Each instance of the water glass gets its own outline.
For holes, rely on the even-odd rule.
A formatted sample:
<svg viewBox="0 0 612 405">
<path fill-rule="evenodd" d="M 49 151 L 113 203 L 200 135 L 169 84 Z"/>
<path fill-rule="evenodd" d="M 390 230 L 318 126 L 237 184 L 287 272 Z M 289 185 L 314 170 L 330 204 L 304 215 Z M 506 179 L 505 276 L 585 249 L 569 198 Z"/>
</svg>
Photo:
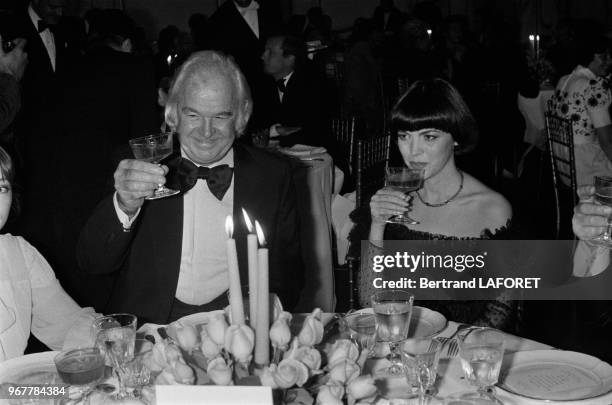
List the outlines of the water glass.
<svg viewBox="0 0 612 405">
<path fill-rule="evenodd" d="M 595 194 L 594 198 L 596 204 L 612 207 L 612 177 L 604 176 L 594 176 Z M 608 224 L 604 233 L 595 238 L 588 242 L 594 245 L 612 249 L 612 216 L 608 216 Z"/>
<path fill-rule="evenodd" d="M 441 350 L 444 346 L 444 341 L 438 338 L 426 337 L 407 338 L 401 345 L 402 358 L 408 384 L 417 390 L 419 397 L 419 404 L 425 404 L 427 400 L 433 398 L 430 392 L 434 385 L 437 377 L 438 366 Z"/>
<path fill-rule="evenodd" d="M 398 350 L 400 342 L 407 338 L 411 319 L 414 296 L 403 290 L 384 290 L 376 293 L 370 298 L 375 315 L 376 331 L 377 340 L 381 342 L 388 342 L 391 352 L 389 360 L 392 364 L 385 372 L 390 375 L 395 376 L 402 375 L 403 371 L 403 366 L 401 360 L 401 356 Z"/>
<path fill-rule="evenodd" d="M 502 403 L 495 396 L 494 386 L 498 381 L 499 375 L 501 368 L 505 347 L 504 334 L 500 331 L 495 329 L 483 327 L 476 327 L 466 329 L 460 332 L 457 337 L 459 348 L 459 354 L 465 377 L 470 384 L 476 386 L 478 390 L 477 392 L 465 395 L 466 398 L 472 397 L 491 401 L 490 403 Z"/>
<path fill-rule="evenodd" d="M 148 358 L 152 355 L 153 344 L 149 341 L 145 339 L 136 339 L 135 342 L 134 357 L 125 364 L 124 371 L 125 375 L 123 377 L 126 387 L 132 388 L 137 390 L 147 385 L 151 382 L 151 371 L 147 365 Z"/>
<path fill-rule="evenodd" d="M 124 382 L 122 377 L 125 375 L 125 365 L 133 359 L 136 336 L 136 329 L 137 319 L 135 315 L 129 314 L 112 314 L 107 316 L 103 316 L 96 319 L 93 324 L 93 331 L 97 347 L 105 356 L 107 364 L 113 368 L 118 380 L 118 392 L 116 395 L 117 399 L 125 398 L 127 395 Z"/>
<path fill-rule="evenodd" d="M 64 351 L 54 357 L 54 361 L 58 374 L 63 382 L 77 389 L 82 399 L 86 403 L 89 396 L 98 382 L 104 377 L 105 366 L 104 357 L 98 348 L 94 347 L 90 348 L 82 348 Z"/>
</svg>

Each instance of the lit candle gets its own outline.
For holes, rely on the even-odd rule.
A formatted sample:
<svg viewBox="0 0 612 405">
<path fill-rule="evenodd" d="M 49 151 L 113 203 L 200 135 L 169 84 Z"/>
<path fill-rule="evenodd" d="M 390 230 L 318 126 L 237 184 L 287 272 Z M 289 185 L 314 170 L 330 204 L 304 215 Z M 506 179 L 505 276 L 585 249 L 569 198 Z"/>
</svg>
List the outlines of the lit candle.
<svg viewBox="0 0 612 405">
<path fill-rule="evenodd" d="M 168 67 L 170 68 L 172 63 L 172 55 L 169 55 L 166 60 L 167 62 Z"/>
<path fill-rule="evenodd" d="M 249 232 L 247 236 L 248 258 L 248 270 L 249 292 L 249 321 L 252 328 L 254 329 L 256 325 L 257 314 L 256 310 L 257 306 L 257 285 L 258 272 L 257 268 L 258 254 L 258 243 L 257 236 L 253 233 L 254 229 L 250 219 L 246 211 L 242 209 L 243 214 L 246 225 Z"/>
<path fill-rule="evenodd" d="M 432 30 L 431 29 L 427 29 L 427 33 L 429 37 L 430 38 L 431 38 L 432 32 Z"/>
<path fill-rule="evenodd" d="M 270 363 L 269 334 L 270 323 L 269 320 L 269 279 L 268 256 L 268 249 L 265 247 L 266 243 L 263 232 L 258 222 L 255 221 L 257 236 L 262 247 L 258 250 L 258 291 L 257 295 L 258 299 L 257 310 L 256 339 L 254 361 L 259 366 L 266 366 Z"/>
<path fill-rule="evenodd" d="M 529 39 L 532 51 L 535 53 L 535 35 L 531 34 L 530 36 L 529 34 Z"/>
<path fill-rule="evenodd" d="M 231 215 L 226 218 L 225 226 L 228 237 L 227 244 L 227 254 L 229 278 L 230 285 L 229 290 L 230 295 L 229 299 L 232 318 L 232 324 L 240 325 L 245 323 L 241 286 L 236 247 L 235 241 L 232 237 L 233 231 L 233 221 Z"/>
<path fill-rule="evenodd" d="M 535 45 L 536 45 L 535 49 L 535 53 L 536 59 L 539 58 L 540 48 L 540 36 L 538 35 L 536 35 L 535 40 Z"/>
</svg>

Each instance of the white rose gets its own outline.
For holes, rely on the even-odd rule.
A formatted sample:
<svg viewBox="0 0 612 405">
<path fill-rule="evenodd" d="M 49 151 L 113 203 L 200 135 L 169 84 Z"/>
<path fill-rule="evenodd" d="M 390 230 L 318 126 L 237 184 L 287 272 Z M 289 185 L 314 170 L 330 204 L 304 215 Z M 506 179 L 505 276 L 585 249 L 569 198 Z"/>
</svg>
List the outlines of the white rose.
<svg viewBox="0 0 612 405">
<path fill-rule="evenodd" d="M 268 367 L 265 367 L 259 376 L 262 386 L 266 386 L 270 387 L 274 389 L 279 388 L 278 384 L 276 382 L 274 376 L 277 371 L 277 367 L 274 363 Z"/>
<path fill-rule="evenodd" d="M 270 329 L 270 339 L 273 347 L 278 348 L 282 350 L 286 350 L 288 345 L 291 340 L 291 334 L 289 324 L 292 318 L 291 314 L 285 311 L 284 311 L 279 314 L 278 318 L 274 321 Z"/>
<path fill-rule="evenodd" d="M 308 368 L 302 363 L 293 359 L 286 359 L 279 363 L 277 370 L 274 374 L 274 380 L 280 388 L 290 388 L 296 385 L 300 387 L 308 380 Z"/>
<path fill-rule="evenodd" d="M 347 387 L 347 395 L 354 400 L 358 400 L 374 396 L 377 392 L 377 388 L 375 385 L 375 381 L 371 375 L 362 375 L 350 381 Z"/>
<path fill-rule="evenodd" d="M 341 383 L 345 384 L 349 382 L 355 378 L 360 375 L 360 369 L 358 365 L 353 361 L 349 359 L 337 362 L 332 368 L 331 366 L 329 373 L 330 379 Z"/>
<path fill-rule="evenodd" d="M 224 346 L 227 351 L 233 355 L 236 360 L 242 363 L 246 363 L 250 361 L 254 347 L 255 339 L 255 333 L 250 327 L 244 324 L 239 325 L 233 325 L 228 328 L 225 335 L 225 344 Z"/>
<path fill-rule="evenodd" d="M 320 352 L 316 349 L 312 347 L 306 346 L 300 346 L 302 347 L 293 348 L 292 346 L 292 350 L 286 353 L 284 357 L 285 359 L 290 358 L 297 360 L 305 364 L 311 371 L 319 370 L 321 365 L 321 356 Z"/>
<path fill-rule="evenodd" d="M 200 347 L 202 352 L 207 359 L 213 359 L 219 356 L 223 347 L 215 343 L 210 337 L 207 333 L 205 329 L 202 329 L 200 336 L 201 340 L 201 344 Z"/>
<path fill-rule="evenodd" d="M 195 382 L 195 375 L 193 369 L 185 363 L 183 359 L 179 361 L 175 362 L 172 368 L 172 372 L 177 382 L 181 384 L 193 385 Z"/>
<path fill-rule="evenodd" d="M 326 385 L 322 385 L 319 389 L 318 394 L 316 400 L 316 405 L 343 405 L 342 398 L 344 394 L 344 388 L 341 384 L 334 381 L 329 381 Z"/>
<path fill-rule="evenodd" d="M 207 369 L 207 373 L 213 382 L 217 385 L 223 386 L 232 385 L 232 372 L 231 368 L 227 365 L 225 361 L 222 357 L 218 357 L 209 363 Z"/>
<path fill-rule="evenodd" d="M 223 313 L 215 313 L 204 327 L 208 335 L 215 343 L 219 345 L 223 345 L 225 341 L 225 334 L 228 327 L 227 322 Z"/>
<path fill-rule="evenodd" d="M 332 367 L 337 362 L 347 359 L 355 361 L 359 358 L 359 350 L 356 344 L 351 341 L 347 339 L 340 339 L 335 342 L 329 352 L 328 359 L 328 364 Z"/>
<path fill-rule="evenodd" d="M 311 314 L 307 316 L 305 320 L 301 330 L 298 336 L 298 339 L 301 345 L 310 346 L 316 345 L 322 341 L 324 329 L 321 320 L 321 308 L 316 308 Z"/>
<path fill-rule="evenodd" d="M 176 338 L 178 343 L 181 348 L 190 353 L 197 347 L 198 343 L 197 333 L 195 328 L 191 325 L 183 325 L 178 321 L 174 326 L 176 334 Z"/>
</svg>

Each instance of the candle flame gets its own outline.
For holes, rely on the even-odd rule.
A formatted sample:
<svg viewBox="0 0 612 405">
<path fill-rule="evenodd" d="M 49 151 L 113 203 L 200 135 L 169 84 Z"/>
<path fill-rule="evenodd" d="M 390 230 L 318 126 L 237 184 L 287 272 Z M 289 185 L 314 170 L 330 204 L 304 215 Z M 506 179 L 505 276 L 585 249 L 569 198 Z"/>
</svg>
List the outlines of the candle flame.
<svg viewBox="0 0 612 405">
<path fill-rule="evenodd" d="M 529 39 L 530 41 L 534 41 L 535 40 L 535 36 L 533 35 L 529 35 Z"/>
<path fill-rule="evenodd" d="M 172 62 L 172 55 L 169 55 L 167 58 L 167 63 L 169 66 Z"/>
<path fill-rule="evenodd" d="M 429 28 L 427 31 L 427 34 L 431 36 L 432 32 L 431 28 L 430 30 Z"/>
<path fill-rule="evenodd" d="M 536 40 L 539 41 L 540 40 L 540 36 L 538 35 L 536 35 Z"/>
<path fill-rule="evenodd" d="M 227 216 L 226 218 L 225 225 L 225 229 L 227 234 L 229 238 L 232 238 L 233 232 L 234 227 L 233 222 L 232 216 Z"/>
<path fill-rule="evenodd" d="M 258 239 L 260 246 L 265 247 L 266 245 L 266 241 L 264 236 L 263 231 L 258 221 L 255 221 L 255 226 Z"/>
<path fill-rule="evenodd" d="M 247 228 L 250 234 L 251 233 L 253 232 L 253 226 L 249 216 L 244 208 L 242 208 L 242 211 Z"/>
</svg>

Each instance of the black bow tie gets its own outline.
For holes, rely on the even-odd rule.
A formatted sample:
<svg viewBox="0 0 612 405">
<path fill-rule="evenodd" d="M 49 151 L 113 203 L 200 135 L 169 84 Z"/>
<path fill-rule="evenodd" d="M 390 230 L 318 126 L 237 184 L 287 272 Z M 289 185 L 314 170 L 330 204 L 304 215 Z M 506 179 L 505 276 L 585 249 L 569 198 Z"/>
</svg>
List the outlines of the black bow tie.
<svg viewBox="0 0 612 405">
<path fill-rule="evenodd" d="M 233 169 L 227 165 L 221 165 L 210 168 L 204 167 L 199 167 L 190 161 L 181 157 L 179 157 L 167 163 L 170 169 L 166 184 L 169 188 L 181 190 L 183 193 L 194 187 L 198 179 L 205 179 L 211 192 L 220 202 L 230 186 L 233 174 Z"/>
<path fill-rule="evenodd" d="M 277 87 L 280 92 L 284 93 L 286 90 L 285 80 L 284 79 L 280 79 L 276 81 L 276 83 Z"/>
<path fill-rule="evenodd" d="M 47 29 L 51 29 L 51 26 L 48 24 L 43 20 L 39 20 L 37 24 L 37 29 L 39 33 L 41 33 Z"/>
</svg>

